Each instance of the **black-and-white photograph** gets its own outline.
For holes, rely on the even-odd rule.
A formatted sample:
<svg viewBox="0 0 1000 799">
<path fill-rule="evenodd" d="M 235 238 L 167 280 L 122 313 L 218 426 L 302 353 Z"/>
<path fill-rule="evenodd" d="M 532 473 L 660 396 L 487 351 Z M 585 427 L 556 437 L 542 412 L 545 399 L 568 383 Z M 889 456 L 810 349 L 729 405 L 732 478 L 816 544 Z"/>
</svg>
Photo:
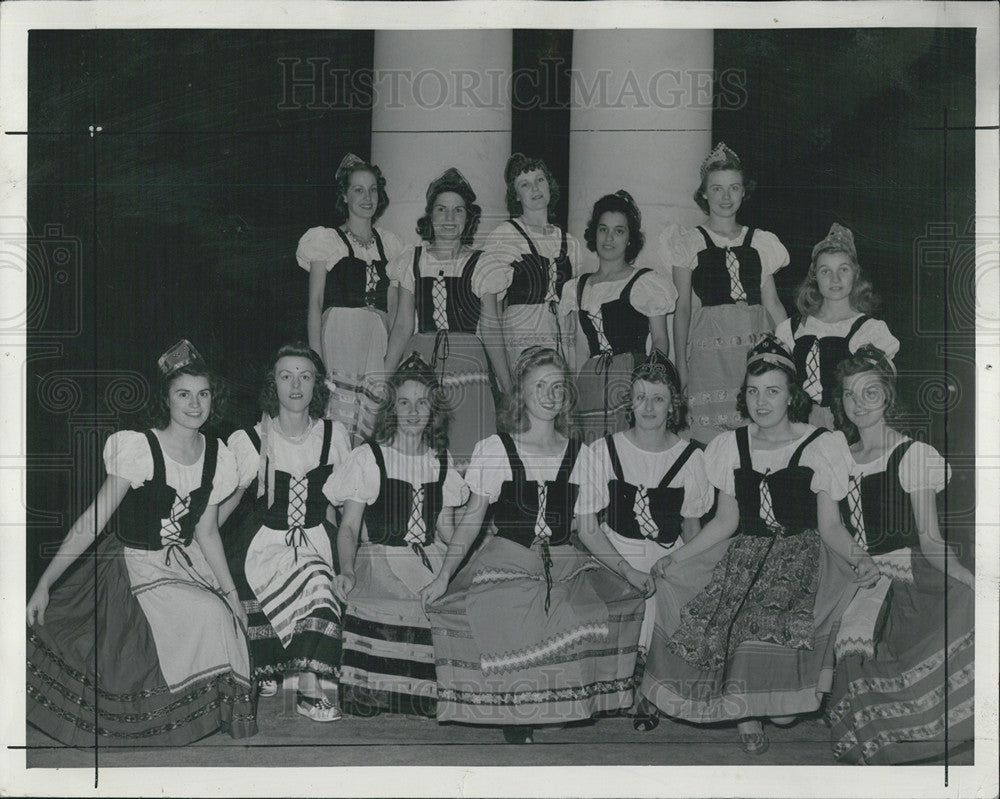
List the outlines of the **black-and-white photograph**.
<svg viewBox="0 0 1000 799">
<path fill-rule="evenodd" d="M 4 372 L 3 533 L 4 791 L 14 795 L 97 795 L 127 791 L 224 795 L 994 796 L 997 782 L 997 354 L 1000 325 L 998 173 L 998 14 L 990 3 L 295 3 L 264 6 L 32 2 L 2 8 L 4 184 L 0 215 Z"/>
</svg>

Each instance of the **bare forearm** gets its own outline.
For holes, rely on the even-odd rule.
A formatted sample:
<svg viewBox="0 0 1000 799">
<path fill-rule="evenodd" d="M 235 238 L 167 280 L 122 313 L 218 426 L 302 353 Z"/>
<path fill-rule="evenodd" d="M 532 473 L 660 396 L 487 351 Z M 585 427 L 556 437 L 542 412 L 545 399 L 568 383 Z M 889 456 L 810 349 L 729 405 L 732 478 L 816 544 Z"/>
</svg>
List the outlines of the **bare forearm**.
<svg viewBox="0 0 1000 799">
<path fill-rule="evenodd" d="M 214 522 L 199 531 L 196 527 L 196 534 L 199 545 L 223 592 L 230 593 L 234 590 L 235 584 L 230 572 L 224 552 L 216 523 Z M 216 509 L 212 508 L 213 514 Z"/>
<path fill-rule="evenodd" d="M 582 514 L 577 518 L 579 535 L 581 542 L 591 554 L 611 570 L 621 573 L 628 564 L 624 557 L 617 550 L 608 538 L 594 514 Z"/>
<path fill-rule="evenodd" d="M 307 323 L 307 330 L 308 340 L 310 348 L 322 355 L 321 343 L 322 339 L 321 332 L 321 324 L 322 310 L 318 303 L 314 303 L 310 302 L 308 310 Z"/>
<path fill-rule="evenodd" d="M 773 276 L 769 275 L 762 279 L 761 289 L 762 297 L 762 302 L 771 319 L 773 329 L 787 318 L 787 313 L 778 296 Z"/>
<path fill-rule="evenodd" d="M 716 513 L 712 520 L 672 556 L 672 560 L 679 563 L 697 556 L 729 538 L 736 532 L 739 522 L 739 510 L 735 498 L 720 491 Z"/>
<path fill-rule="evenodd" d="M 337 534 L 337 545 L 340 574 L 354 577 L 355 562 L 359 532 L 355 523 L 342 522 Z"/>
<path fill-rule="evenodd" d="M 481 529 L 489 503 L 488 498 L 473 493 L 470 496 L 461 519 L 456 520 L 453 533 L 449 542 L 441 572 L 449 580 L 464 558 L 475 541 Z"/>
</svg>

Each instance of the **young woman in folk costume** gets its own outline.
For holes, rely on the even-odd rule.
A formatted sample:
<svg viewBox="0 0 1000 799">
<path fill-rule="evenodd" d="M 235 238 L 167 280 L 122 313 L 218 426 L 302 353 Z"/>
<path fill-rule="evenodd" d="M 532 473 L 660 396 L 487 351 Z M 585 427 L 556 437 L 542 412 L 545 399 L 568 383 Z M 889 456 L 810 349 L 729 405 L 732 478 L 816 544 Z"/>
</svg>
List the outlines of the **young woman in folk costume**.
<svg viewBox="0 0 1000 799">
<path fill-rule="evenodd" d="M 852 469 L 850 491 L 840 507 L 858 546 L 872 556 L 882 576 L 875 588 L 859 591 L 843 618 L 836 648 L 838 663 L 829 707 L 834 755 L 843 762 L 883 765 L 931 759 L 970 745 L 974 735 L 974 575 L 957 560 L 938 527 L 936 494 L 943 490 L 951 471 L 935 449 L 903 435 L 891 426 L 898 415 L 895 371 L 883 352 L 866 345 L 837 365 L 833 410 L 840 432 L 850 443 Z"/>
<path fill-rule="evenodd" d="M 816 711 L 833 680 L 833 643 L 838 621 L 858 584 L 873 585 L 879 575 L 870 557 L 856 548 L 841 522 L 837 502 L 847 494 L 846 448 L 842 438 L 804 422 L 811 402 L 796 381 L 794 361 L 777 340 L 770 336 L 750 351 L 740 405 L 751 424 L 715 438 L 704 453 L 708 478 L 719 491 L 716 514 L 692 541 L 654 565 L 658 602 L 654 635 L 641 693 L 666 714 L 697 723 L 736 721 L 741 747 L 748 754 L 764 753 L 770 743 L 760 724 L 763 717 L 777 724 L 790 723 L 797 715 Z"/>
<path fill-rule="evenodd" d="M 814 403 L 809 422 L 833 430 L 834 422 L 831 406 L 836 387 L 835 371 L 838 363 L 868 343 L 879 348 L 891 359 L 899 350 L 899 342 L 891 334 L 885 323 L 868 315 L 879 303 L 871 284 L 861 273 L 853 236 L 849 229 L 834 223 L 826 237 L 813 248 L 811 265 L 806 279 L 798 288 L 796 302 L 799 313 L 778 325 L 775 334 L 793 354 L 800 381 Z"/>
<path fill-rule="evenodd" d="M 715 493 L 706 476 L 702 449 L 677 434 L 685 425 L 687 408 L 673 363 L 656 349 L 632 372 L 629 391 L 631 428 L 596 441 L 589 447 L 586 474 L 576 506 L 581 541 L 593 550 L 592 541 L 604 534 L 624 560 L 623 576 L 636 586 L 649 579 L 651 567 L 665 555 L 673 553 L 700 532 L 700 518 L 710 511 Z M 639 639 L 640 660 L 644 662 L 652 639 L 656 608 L 655 597 L 648 597 Z M 644 699 L 639 702 L 634 726 L 648 732 L 659 724 L 657 715 Z"/>
<path fill-rule="evenodd" d="M 226 520 L 242 500 L 241 512 L 223 529 L 229 560 L 249 622 L 250 645 L 255 677 L 259 679 L 261 696 L 275 695 L 280 677 L 298 672 L 297 712 L 318 723 L 340 719 L 335 693 L 328 697 L 319 680 L 335 683 L 340 661 L 340 609 L 333 592 L 334 563 L 330 528 L 326 519 L 328 503 L 321 491 L 333 467 L 345 460 L 351 448 L 343 424 L 322 418 L 329 398 L 324 366 L 318 354 L 302 342 L 282 346 L 270 360 L 260 399 L 263 415 L 259 424 L 233 433 L 227 442 L 238 463 L 239 490 L 220 507 L 220 519 Z"/>
<path fill-rule="evenodd" d="M 346 603 L 341 674 L 342 705 L 346 713 L 371 716 L 383 710 L 433 718 L 437 692 L 430 626 L 422 606 L 420 592 L 440 570 L 454 526 L 454 509 L 464 504 L 469 492 L 447 449 L 448 415 L 442 404 L 440 386 L 428 365 L 415 355 L 407 359 L 390 379 L 371 440 L 353 450 L 347 460 L 332 473 L 324 491 L 333 504 L 345 506 L 337 540 L 341 572 L 334 580 L 334 592 Z"/>
<path fill-rule="evenodd" d="M 512 369 L 521 353 L 530 346 L 548 347 L 570 356 L 575 334 L 562 325 L 559 314 L 559 303 L 564 284 L 572 277 L 579 260 L 579 243 L 550 222 L 550 215 L 559 199 L 559 187 L 544 161 L 515 153 L 507 160 L 504 176 L 507 188 L 506 201 L 511 218 L 497 226 L 484 242 L 484 252 L 473 275 L 472 289 L 482 300 L 482 336 L 501 392 L 506 394 L 513 389 Z"/>
<path fill-rule="evenodd" d="M 563 289 L 560 313 L 571 316 L 566 326 L 576 332 L 577 361 L 582 364 L 577 375 L 577 421 L 586 442 L 627 428 L 628 387 L 631 371 L 646 355 L 648 338 L 654 351 L 669 352 L 666 315 L 674 309 L 676 291 L 671 282 L 651 269 L 637 269 L 632 266 L 644 243 L 644 235 L 641 231 L 641 213 L 628 192 L 621 190 L 597 200 L 585 233 L 586 246 L 599 256 L 598 270 L 567 281 Z"/>
<path fill-rule="evenodd" d="M 418 351 L 438 376 L 451 417 L 449 447 L 461 471 L 467 467 L 473 446 L 495 427 L 494 401 L 489 382 L 489 366 L 482 342 L 478 336 L 481 302 L 472 290 L 472 276 L 482 252 L 471 249 L 482 212 L 471 186 L 457 169 L 449 168 L 427 187 L 425 215 L 417 222 L 417 231 L 423 241 L 420 246 L 408 248 L 389 265 L 388 272 L 394 286 L 398 286 L 398 308 L 390 335 L 385 364 L 385 372 L 390 375 L 406 350 Z"/>
<path fill-rule="evenodd" d="M 679 375 L 690 402 L 692 437 L 706 443 L 722 431 L 731 430 L 744 423 L 735 407 L 743 375 L 746 353 L 787 316 L 777 294 L 773 275 L 789 263 L 789 253 L 774 234 L 738 224 L 737 213 L 755 185 L 746 175 L 739 157 L 721 142 L 700 166 L 701 181 L 693 199 L 709 217 L 704 225 L 685 230 L 669 224 L 660 235 L 661 258 L 671 270 L 678 295 L 674 320 L 674 342 Z"/>
<path fill-rule="evenodd" d="M 309 346 L 321 355 L 327 370 L 331 396 L 327 416 L 344 424 L 354 443 L 371 433 L 388 339 L 388 329 L 395 312 L 395 292 L 390 292 L 387 263 L 403 250 L 402 242 L 391 232 L 373 226 L 389 205 L 385 180 L 378 166 L 368 163 L 349 153 L 342 161 L 335 174 L 336 198 L 334 227 L 313 227 L 301 237 L 296 253 L 298 265 L 309 272 L 309 285 L 307 322 Z"/>
<path fill-rule="evenodd" d="M 256 708 L 251 689 L 245 615 L 227 566 L 217 527 L 217 505 L 236 488 L 236 466 L 231 454 L 223 443 L 198 431 L 218 409 L 221 388 L 189 341 L 182 341 L 158 359 L 159 377 L 151 407 L 152 429 L 141 432 L 123 431 L 110 436 L 103 451 L 108 475 L 95 500 L 73 525 L 27 604 L 27 721 L 67 746 L 184 745 L 221 730 L 238 739 L 256 734 Z M 95 550 L 67 572 L 109 525 L 112 531 L 98 539 Z"/>
<path fill-rule="evenodd" d="M 628 708 L 632 705 L 636 648 L 645 593 L 652 589 L 651 579 L 630 569 L 598 529 L 588 543 L 607 569 L 571 543 L 570 535 L 581 470 L 581 442 L 566 435 L 572 406 L 566 362 L 552 349 L 531 348 L 522 354 L 515 367 L 515 389 L 500 420 L 507 431 L 478 443 L 466 476 L 472 495 L 438 576 L 421 592 L 432 623 L 439 690 L 438 720 L 502 725 L 507 742 L 530 743 L 535 726 L 589 718 L 597 712 Z M 489 512 L 496 530 L 451 581 L 479 533 Z"/>
</svg>

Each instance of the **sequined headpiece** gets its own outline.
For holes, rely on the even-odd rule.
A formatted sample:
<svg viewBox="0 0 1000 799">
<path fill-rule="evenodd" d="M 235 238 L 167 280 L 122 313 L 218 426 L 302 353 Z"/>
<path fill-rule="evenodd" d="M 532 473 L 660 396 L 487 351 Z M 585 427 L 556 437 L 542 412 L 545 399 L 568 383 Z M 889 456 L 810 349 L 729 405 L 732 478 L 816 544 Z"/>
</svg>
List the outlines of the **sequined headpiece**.
<svg viewBox="0 0 1000 799">
<path fill-rule="evenodd" d="M 369 165 L 364 160 L 352 153 L 348 153 L 341 161 L 336 171 L 335 176 L 336 181 L 339 182 L 357 167 L 366 167 Z"/>
<path fill-rule="evenodd" d="M 470 203 L 475 201 L 476 195 L 469 183 L 458 169 L 451 167 L 429 184 L 426 194 L 426 200 L 429 204 L 432 199 L 439 194 L 450 191 L 457 193 Z"/>
<path fill-rule="evenodd" d="M 897 377 L 897 371 L 892 360 L 888 357 L 884 351 L 872 344 L 866 344 L 858 349 L 854 354 L 854 358 L 875 367 L 884 367 L 891 373 L 893 377 Z"/>
<path fill-rule="evenodd" d="M 663 383 L 669 385 L 672 391 L 679 391 L 680 383 L 679 376 L 674 365 L 670 359 L 658 349 L 653 348 L 645 360 L 636 366 L 631 373 L 630 382 L 634 384 L 638 380 L 643 380 L 654 383 Z"/>
<path fill-rule="evenodd" d="M 747 367 L 759 361 L 765 362 L 786 367 L 794 373 L 797 369 L 789 352 L 779 340 L 771 334 L 767 334 L 758 344 L 749 351 L 746 362 Z"/>
<path fill-rule="evenodd" d="M 403 372 L 417 373 L 425 376 L 430 379 L 434 379 L 433 368 L 414 350 L 407 358 L 400 363 L 396 370 L 397 374 Z"/>
<path fill-rule="evenodd" d="M 158 367 L 164 377 L 168 377 L 177 371 L 191 364 L 204 365 L 204 360 L 200 354 L 188 340 L 183 339 L 160 356 L 157 362 Z"/>
<path fill-rule="evenodd" d="M 742 164 L 738 155 L 723 142 L 719 142 L 715 148 L 706 158 L 702 163 L 700 169 L 700 176 L 702 180 L 712 171 L 720 165 L 724 165 L 725 168 L 731 168 L 742 170 Z"/>
<path fill-rule="evenodd" d="M 818 253 L 823 250 L 845 252 L 850 255 L 853 260 L 857 262 L 857 253 L 852 232 L 847 228 L 837 223 L 833 223 L 827 235 L 824 239 L 814 246 L 812 253 L 812 258 L 815 259 Z"/>
</svg>

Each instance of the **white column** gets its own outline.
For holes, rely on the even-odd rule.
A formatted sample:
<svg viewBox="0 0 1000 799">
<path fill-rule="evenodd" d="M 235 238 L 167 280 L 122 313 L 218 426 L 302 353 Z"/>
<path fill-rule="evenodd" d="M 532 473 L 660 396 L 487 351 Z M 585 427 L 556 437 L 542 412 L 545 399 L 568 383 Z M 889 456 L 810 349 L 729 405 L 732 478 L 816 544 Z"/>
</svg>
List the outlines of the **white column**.
<svg viewBox="0 0 1000 799">
<path fill-rule="evenodd" d="M 416 243 L 415 224 L 424 211 L 426 186 L 449 166 L 457 167 L 471 184 L 484 211 L 477 238 L 478 242 L 506 217 L 503 169 L 511 149 L 511 112 L 508 87 L 512 60 L 512 35 L 510 30 L 408 31 L 376 31 L 374 47 L 375 91 L 373 110 L 372 161 L 380 167 L 387 180 L 390 205 L 378 224 L 398 234 L 407 244 Z"/>
<path fill-rule="evenodd" d="M 692 225 L 705 218 L 691 196 L 699 185 L 699 165 L 711 149 L 713 35 L 711 30 L 577 30 L 573 40 L 573 107 L 571 113 L 570 158 L 569 231 L 582 240 L 594 201 L 623 187 L 634 197 L 642 212 L 646 246 L 637 259 L 637 265 L 663 269 L 657 251 L 658 236 L 667 222 Z M 587 250 L 583 270 L 596 269 L 596 256 Z"/>
</svg>

